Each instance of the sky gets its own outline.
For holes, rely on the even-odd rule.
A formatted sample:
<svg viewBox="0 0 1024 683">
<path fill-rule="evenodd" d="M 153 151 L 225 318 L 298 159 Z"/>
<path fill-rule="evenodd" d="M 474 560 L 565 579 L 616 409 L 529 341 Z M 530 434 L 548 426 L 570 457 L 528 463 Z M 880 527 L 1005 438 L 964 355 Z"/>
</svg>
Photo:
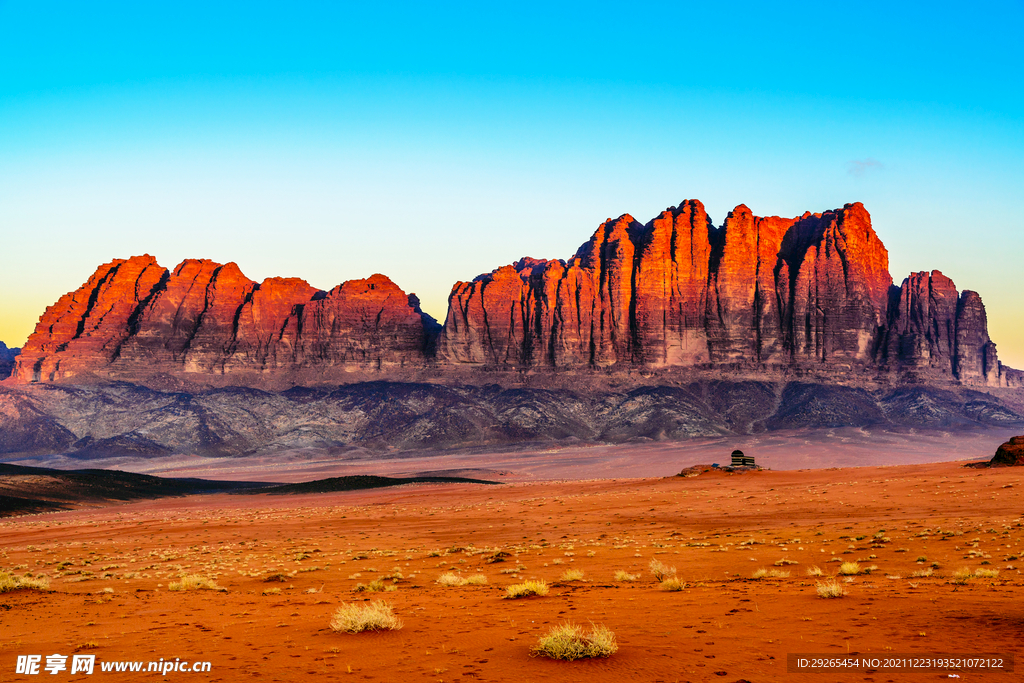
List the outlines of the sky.
<svg viewBox="0 0 1024 683">
<path fill-rule="evenodd" d="M 741 202 L 760 215 L 794 216 L 862 201 L 888 251 L 897 285 L 912 271 L 939 270 L 986 302 L 991 333 L 1004 363 L 1024 369 L 1024 67 L 1024 2 L 560 3 L 127 2 L 0 0 L 0 285 L 0 341 L 20 347 L 47 305 L 82 284 L 99 264 L 148 252 L 169 268 L 188 257 L 236 262 L 248 277 L 295 276 L 323 289 L 380 271 L 421 298 L 425 311 L 443 321 L 450 286 L 524 257 L 569 258 L 604 219 L 627 213 L 644 222 L 687 198 L 701 199 L 717 225 Z"/>
</svg>

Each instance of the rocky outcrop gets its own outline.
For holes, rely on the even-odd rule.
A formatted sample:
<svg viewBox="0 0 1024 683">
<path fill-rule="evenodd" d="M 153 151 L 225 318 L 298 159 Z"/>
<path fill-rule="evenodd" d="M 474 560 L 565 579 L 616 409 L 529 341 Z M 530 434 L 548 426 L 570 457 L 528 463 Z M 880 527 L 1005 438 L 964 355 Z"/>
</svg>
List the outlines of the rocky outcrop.
<svg viewBox="0 0 1024 683">
<path fill-rule="evenodd" d="M 1024 436 L 1017 436 L 1012 438 L 997 449 L 996 453 L 990 462 L 990 466 L 1024 466 Z"/>
<path fill-rule="evenodd" d="M 235 264 L 188 259 L 169 272 L 148 255 L 102 265 L 87 283 L 47 309 L 16 362 L 13 376 L 22 381 L 64 381 L 87 374 L 136 380 L 155 375 L 203 377 L 233 375 L 239 384 L 257 386 L 252 374 L 296 378 L 297 383 L 317 383 L 331 370 L 376 372 L 390 368 L 477 368 L 518 370 L 576 368 L 619 370 L 673 368 L 875 381 L 878 375 L 985 386 L 1020 386 L 1024 376 L 1001 366 L 988 332 L 984 305 L 974 291 L 958 292 L 953 282 L 938 272 L 912 274 L 897 288 L 888 272 L 888 253 L 872 228 L 870 216 L 861 203 L 793 218 L 759 217 L 741 204 L 716 228 L 698 200 L 686 200 L 643 225 L 628 214 L 605 221 L 568 261 L 526 258 L 453 287 L 443 329 L 421 311 L 415 295 L 407 295 L 383 275 L 347 282 L 325 293 L 296 278 L 270 278 L 259 284 L 246 278 Z"/>
<path fill-rule="evenodd" d="M 14 376 L 27 381 L 59 381 L 90 373 L 110 377 L 144 377 L 162 373 L 219 374 L 241 371 L 294 370 L 304 368 L 375 368 L 412 363 L 423 364 L 436 336 L 436 323 L 422 313 L 415 295 L 408 295 L 383 275 L 347 282 L 325 293 L 298 279 L 273 278 L 257 283 L 246 278 L 234 263 L 221 264 L 206 260 L 186 260 L 169 272 L 149 255 L 104 264 L 84 285 L 47 309 L 16 361 Z"/>
<path fill-rule="evenodd" d="M 642 226 L 629 215 L 606 221 L 569 261 L 525 259 L 453 287 L 447 319 L 438 342 L 438 359 L 448 364 L 522 367 L 627 366 L 661 367 L 690 366 L 772 370 L 794 368 L 846 373 L 852 370 L 908 372 L 972 384 L 1005 385 L 1008 380 L 987 333 L 984 306 L 975 292 L 958 293 L 953 283 L 939 273 L 913 275 L 897 289 L 888 270 L 888 253 L 872 228 L 869 214 L 859 202 L 840 209 L 788 219 L 756 216 L 743 204 L 732 210 L 721 228 L 714 228 L 701 202 L 689 199 Z"/>
<path fill-rule="evenodd" d="M 880 353 L 880 361 L 911 370 L 924 370 L 931 374 L 955 378 L 970 384 L 998 385 L 1007 382 L 997 358 L 995 346 L 988 337 L 986 312 L 979 295 L 969 290 L 958 292 L 953 282 L 939 271 L 913 273 L 892 296 L 892 303 Z"/>
<path fill-rule="evenodd" d="M 0 380 L 6 379 L 11 373 L 14 367 L 15 360 L 20 352 L 20 348 L 9 348 L 2 342 L 0 342 Z"/>
</svg>

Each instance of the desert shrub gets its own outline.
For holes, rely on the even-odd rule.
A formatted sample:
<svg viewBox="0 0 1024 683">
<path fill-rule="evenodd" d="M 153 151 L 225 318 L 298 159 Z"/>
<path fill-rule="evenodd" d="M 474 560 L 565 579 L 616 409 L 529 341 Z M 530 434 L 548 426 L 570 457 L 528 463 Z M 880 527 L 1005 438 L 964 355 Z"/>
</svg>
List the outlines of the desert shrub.
<svg viewBox="0 0 1024 683">
<path fill-rule="evenodd" d="M 19 576 L 2 571 L 0 571 L 0 593 L 22 589 L 33 590 L 48 590 L 49 586 L 48 579 L 44 577 L 34 578 L 26 576 Z"/>
<path fill-rule="evenodd" d="M 386 585 L 382 580 L 378 579 L 372 581 L 367 584 L 358 583 L 352 588 L 353 592 L 389 592 L 397 590 L 397 586 L 393 585 Z"/>
<path fill-rule="evenodd" d="M 513 599 L 535 595 L 542 596 L 547 595 L 549 590 L 548 585 L 543 580 L 528 580 L 521 584 L 514 584 L 506 587 L 506 598 Z"/>
<path fill-rule="evenodd" d="M 815 565 L 808 568 L 806 572 L 808 576 L 822 576 L 823 572 L 820 567 Z"/>
<path fill-rule="evenodd" d="M 437 579 L 437 584 L 447 587 L 457 587 L 467 585 L 482 585 L 487 584 L 488 580 L 484 574 L 471 575 L 466 578 L 452 572 L 446 572 Z"/>
<path fill-rule="evenodd" d="M 560 580 L 565 582 L 580 581 L 584 579 L 584 571 L 577 569 L 567 569 L 560 575 Z"/>
<path fill-rule="evenodd" d="M 570 661 L 583 658 L 606 657 L 616 652 L 618 648 L 614 633 L 602 625 L 592 625 L 589 633 L 584 631 L 583 627 L 569 623 L 553 627 L 545 636 L 541 637 L 531 653 L 535 655 Z"/>
<path fill-rule="evenodd" d="M 439 585 L 447 587 L 456 587 L 465 585 L 468 581 L 457 574 L 451 572 L 447 572 L 440 575 L 436 581 Z"/>
<path fill-rule="evenodd" d="M 391 580 L 396 583 L 400 580 L 405 578 L 401 572 L 401 568 L 396 566 L 391 571 L 391 573 L 383 575 L 380 578 L 383 580 Z"/>
<path fill-rule="evenodd" d="M 927 562 L 927 557 L 925 556 L 918 556 L 915 561 L 916 562 L 923 563 Z"/>
<path fill-rule="evenodd" d="M 685 588 L 686 584 L 675 576 L 667 577 L 660 583 L 661 590 L 668 591 L 681 591 Z"/>
<path fill-rule="evenodd" d="M 838 569 L 838 573 L 845 576 L 849 576 L 858 574 L 862 571 L 858 562 L 843 562 Z"/>
<path fill-rule="evenodd" d="M 182 575 L 179 581 L 168 583 L 168 590 L 175 591 L 200 590 L 205 590 L 226 591 L 227 589 L 217 585 L 215 581 L 202 575 L 193 574 L 191 575 Z"/>
<path fill-rule="evenodd" d="M 284 582 L 288 581 L 290 577 L 286 574 L 278 572 L 269 575 L 264 578 L 263 581 L 268 583 L 273 582 Z"/>
<path fill-rule="evenodd" d="M 624 582 L 631 582 L 635 581 L 639 578 L 639 574 L 631 574 L 624 570 L 618 570 L 615 572 L 614 579 L 615 581 Z"/>
<path fill-rule="evenodd" d="M 335 612 L 330 623 L 331 628 L 336 631 L 348 633 L 356 633 L 368 630 L 376 631 L 385 630 L 396 630 L 402 628 L 402 622 L 395 616 L 391 604 L 384 602 L 372 602 L 363 604 L 349 603 L 343 603 Z"/>
<path fill-rule="evenodd" d="M 965 585 L 973 575 L 972 570 L 968 567 L 963 567 L 953 572 L 952 581 L 953 583 L 959 585 Z"/>
<path fill-rule="evenodd" d="M 751 579 L 774 578 L 786 578 L 790 576 L 790 572 L 781 570 L 761 568 L 752 573 Z"/>
<path fill-rule="evenodd" d="M 667 565 L 655 558 L 651 560 L 648 566 L 650 571 L 657 581 L 662 582 L 667 576 L 674 576 L 676 573 L 676 568 Z"/>
<path fill-rule="evenodd" d="M 816 582 L 816 591 L 818 596 L 824 598 L 840 598 L 846 596 L 846 591 L 840 582 L 834 578 L 819 582 Z"/>
</svg>

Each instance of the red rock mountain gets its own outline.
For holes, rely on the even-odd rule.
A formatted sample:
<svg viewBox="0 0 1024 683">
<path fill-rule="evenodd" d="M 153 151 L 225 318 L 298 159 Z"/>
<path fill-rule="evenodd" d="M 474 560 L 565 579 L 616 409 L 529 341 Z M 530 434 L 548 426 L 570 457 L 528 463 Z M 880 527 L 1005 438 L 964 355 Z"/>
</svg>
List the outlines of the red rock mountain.
<svg viewBox="0 0 1024 683">
<path fill-rule="evenodd" d="M 418 301 L 381 275 L 345 283 L 324 293 L 295 278 L 271 278 L 257 284 L 244 276 L 236 265 L 189 259 L 168 272 L 147 255 L 102 265 L 86 284 L 48 308 L 17 359 L 14 376 L 20 380 L 61 381 L 86 373 L 112 377 L 142 377 L 155 374 L 225 374 L 452 366 L 503 368 L 674 367 L 763 372 L 823 372 L 867 379 L 890 373 L 988 386 L 1019 384 L 1019 375 L 1000 365 L 988 333 L 984 306 L 976 292 L 960 291 L 940 272 L 913 274 L 896 288 L 888 271 L 888 256 L 862 204 L 794 218 L 758 217 L 741 204 L 717 228 L 699 201 L 687 200 L 644 225 L 627 215 L 605 222 L 569 261 L 524 259 L 453 287 L 444 328 L 420 311 Z"/>
<path fill-rule="evenodd" d="M 169 272 L 148 255 L 106 263 L 79 289 L 66 295 L 46 310 L 17 360 L 14 376 L 23 380 L 64 381 L 87 372 L 111 376 L 142 377 L 159 373 L 222 373 L 245 370 L 260 372 L 330 367 L 379 369 L 386 366 L 422 363 L 435 333 L 436 323 L 420 312 L 417 298 L 407 295 L 383 274 L 344 283 L 329 292 L 319 291 L 298 278 L 270 278 L 259 284 L 246 278 L 234 263 L 223 265 L 206 260 L 186 260 Z"/>
<path fill-rule="evenodd" d="M 869 214 L 860 202 L 832 211 L 789 219 L 756 217 L 743 204 L 732 211 L 721 228 L 714 228 L 700 201 L 688 200 L 643 226 L 628 215 L 605 222 L 568 262 L 526 259 L 454 286 L 437 354 L 441 362 L 460 364 L 571 367 L 608 365 L 812 368 L 840 371 L 909 371 L 976 384 L 998 385 L 1007 381 L 988 335 L 984 308 L 976 292 L 960 292 L 940 272 L 913 274 L 897 289 L 888 271 L 888 253 L 872 228 Z"/>
</svg>

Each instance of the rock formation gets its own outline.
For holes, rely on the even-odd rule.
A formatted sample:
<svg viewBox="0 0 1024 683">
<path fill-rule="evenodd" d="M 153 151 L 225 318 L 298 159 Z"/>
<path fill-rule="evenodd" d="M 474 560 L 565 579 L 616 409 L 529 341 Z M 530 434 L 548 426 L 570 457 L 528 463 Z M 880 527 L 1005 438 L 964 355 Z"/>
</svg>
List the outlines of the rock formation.
<svg viewBox="0 0 1024 683">
<path fill-rule="evenodd" d="M 687 200 L 643 225 L 628 215 L 605 221 L 569 261 L 524 259 L 453 287 L 443 329 L 420 311 L 418 301 L 382 275 L 345 283 L 325 293 L 296 278 L 270 278 L 259 284 L 246 278 L 235 264 L 188 259 L 169 272 L 148 255 L 102 265 L 87 283 L 47 309 L 16 362 L 14 376 L 21 381 L 64 381 L 88 373 L 105 377 L 139 379 L 159 374 L 194 376 L 305 373 L 303 381 L 316 381 L 329 369 L 375 371 L 398 368 L 678 368 L 872 380 L 881 375 L 986 386 L 1020 385 L 1023 376 L 1000 365 L 978 294 L 960 291 L 940 272 L 913 274 L 896 288 L 888 271 L 888 255 L 861 203 L 795 218 L 757 217 L 743 204 L 731 211 L 721 227 L 715 227 L 699 200 Z"/>
<path fill-rule="evenodd" d="M 13 369 L 16 357 L 20 352 L 20 348 L 9 348 L 2 342 L 0 342 L 0 380 L 6 379 L 11 373 Z"/>
<path fill-rule="evenodd" d="M 990 466 L 1024 466 L 1024 436 L 1017 436 L 1012 438 L 997 449 L 996 453 L 990 462 Z"/>
<path fill-rule="evenodd" d="M 297 279 L 271 278 L 259 284 L 246 278 L 234 263 L 223 265 L 207 260 L 185 260 L 171 272 L 159 265 L 148 255 L 103 264 L 85 284 L 47 309 L 16 361 L 15 376 L 21 380 L 64 381 L 88 372 L 113 377 L 143 377 L 163 373 L 226 373 L 239 370 L 258 371 L 335 367 L 374 368 L 424 362 L 437 325 L 420 311 L 415 295 L 407 295 L 384 275 L 344 283 L 329 292 L 320 291 Z"/>
<path fill-rule="evenodd" d="M 937 272 L 914 274 L 896 289 L 888 271 L 888 253 L 872 229 L 869 213 L 858 202 L 833 211 L 790 219 L 757 217 L 743 204 L 732 211 L 721 228 L 714 227 L 699 200 L 687 200 L 643 226 L 628 215 L 605 222 L 568 262 L 527 259 L 453 286 L 447 319 L 438 342 L 438 360 L 448 364 L 531 367 L 638 365 L 649 367 L 686 366 L 775 369 L 798 368 L 836 372 L 888 370 L 993 386 L 1008 382 L 988 336 L 984 308 L 976 292 L 958 293 L 952 282 Z"/>
</svg>

